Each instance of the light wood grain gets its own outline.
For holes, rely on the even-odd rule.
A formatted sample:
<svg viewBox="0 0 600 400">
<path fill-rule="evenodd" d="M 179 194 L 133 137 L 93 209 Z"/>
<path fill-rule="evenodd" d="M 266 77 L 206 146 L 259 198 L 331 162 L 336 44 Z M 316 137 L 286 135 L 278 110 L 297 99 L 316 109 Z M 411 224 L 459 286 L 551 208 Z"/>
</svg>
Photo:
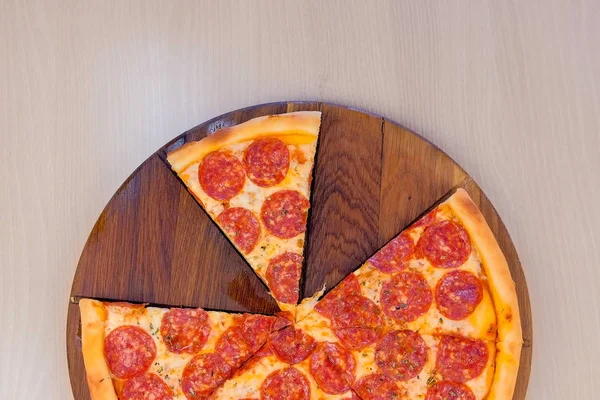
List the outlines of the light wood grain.
<svg viewBox="0 0 600 400">
<path fill-rule="evenodd" d="M 420 133 L 454 158 L 480 184 L 502 217 L 521 257 L 531 296 L 536 345 L 529 394 L 530 399 L 594 399 L 600 391 L 596 372 L 600 367 L 600 300 L 596 290 L 600 283 L 598 226 L 600 197 L 600 53 L 598 49 L 600 4 L 596 0 L 498 1 L 259 1 L 0 1 L 0 127 L 3 167 L 0 173 L 0 252 L 2 259 L 0 278 L 0 397 L 60 399 L 72 398 L 67 373 L 65 342 L 66 300 L 79 255 L 92 225 L 111 196 L 131 171 L 171 137 L 213 116 L 251 104 L 287 99 L 333 101 L 384 115 Z"/>
</svg>

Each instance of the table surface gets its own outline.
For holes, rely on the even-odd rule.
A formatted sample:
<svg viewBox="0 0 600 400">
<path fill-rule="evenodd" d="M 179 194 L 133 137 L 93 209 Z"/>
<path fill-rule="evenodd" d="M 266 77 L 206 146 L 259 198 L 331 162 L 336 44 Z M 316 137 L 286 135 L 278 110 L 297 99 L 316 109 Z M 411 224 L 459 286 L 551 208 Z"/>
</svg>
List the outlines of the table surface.
<svg viewBox="0 0 600 400">
<path fill-rule="evenodd" d="M 595 292 L 600 283 L 600 212 L 600 51 L 600 2 L 595 0 L 565 1 L 299 1 L 0 1 L 0 127 L 3 167 L 0 171 L 0 355 L 0 398 L 72 399 L 67 373 L 65 331 L 68 295 L 77 260 L 95 220 L 116 189 L 140 163 L 173 136 L 213 116 L 248 105 L 281 100 L 316 100 L 345 104 L 389 117 L 422 134 L 449 154 L 474 177 L 497 208 L 513 238 L 527 276 L 534 319 L 534 359 L 528 399 L 594 399 L 600 390 L 600 298 Z"/>
</svg>

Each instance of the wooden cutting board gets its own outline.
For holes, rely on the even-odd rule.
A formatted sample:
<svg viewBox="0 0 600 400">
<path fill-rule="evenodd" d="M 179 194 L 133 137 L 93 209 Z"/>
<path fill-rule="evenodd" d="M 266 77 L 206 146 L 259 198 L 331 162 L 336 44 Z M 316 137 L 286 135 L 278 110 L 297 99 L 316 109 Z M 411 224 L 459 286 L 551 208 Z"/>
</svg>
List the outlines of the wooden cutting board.
<svg viewBox="0 0 600 400">
<path fill-rule="evenodd" d="M 278 308 L 267 292 L 266 288 L 196 202 L 166 163 L 166 152 L 188 141 L 197 140 L 223 127 L 237 124 L 258 116 L 302 110 L 320 110 L 323 114 L 315 168 L 307 235 L 306 266 L 303 277 L 302 294 L 311 295 L 325 284 L 330 288 L 355 269 L 406 226 L 458 187 L 465 188 L 483 213 L 508 261 L 516 285 L 521 313 L 524 341 L 519 375 L 514 399 L 524 400 L 530 372 L 532 351 L 532 326 L 530 305 L 526 282 L 518 256 L 504 225 L 487 197 L 463 169 L 439 149 L 416 134 L 384 118 L 336 105 L 313 102 L 285 102 L 255 106 L 228 113 L 206 122 L 180 135 L 147 159 L 119 188 L 98 219 L 83 250 L 72 285 L 67 322 L 67 348 L 71 383 L 75 400 L 89 400 L 81 351 L 80 322 L 77 301 L 82 297 L 150 303 L 156 305 L 202 307 L 207 309 L 262 313 L 274 313 Z"/>
</svg>

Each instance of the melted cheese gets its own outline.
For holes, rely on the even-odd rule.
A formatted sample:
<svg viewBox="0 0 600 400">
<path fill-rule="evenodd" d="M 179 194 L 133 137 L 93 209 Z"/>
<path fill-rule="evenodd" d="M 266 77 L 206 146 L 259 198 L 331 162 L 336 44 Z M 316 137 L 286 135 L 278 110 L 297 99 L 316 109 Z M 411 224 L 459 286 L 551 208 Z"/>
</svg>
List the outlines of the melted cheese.
<svg viewBox="0 0 600 400">
<path fill-rule="evenodd" d="M 263 357 L 256 362 L 251 359 L 252 366 L 248 368 L 243 368 L 230 379 L 223 384 L 223 386 L 213 393 L 211 399 L 228 400 L 238 400 L 245 397 L 252 398 L 260 398 L 260 387 L 268 375 L 273 372 L 280 369 L 286 368 L 289 365 L 279 360 L 276 356 L 272 355 L 271 356 Z"/>
</svg>

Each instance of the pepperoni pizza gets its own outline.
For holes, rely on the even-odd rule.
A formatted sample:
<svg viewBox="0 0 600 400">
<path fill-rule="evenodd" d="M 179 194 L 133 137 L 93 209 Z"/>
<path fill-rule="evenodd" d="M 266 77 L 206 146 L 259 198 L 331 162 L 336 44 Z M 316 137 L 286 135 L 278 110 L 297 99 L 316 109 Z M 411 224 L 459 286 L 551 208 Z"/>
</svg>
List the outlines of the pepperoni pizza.
<svg viewBox="0 0 600 400">
<path fill-rule="evenodd" d="M 409 399 L 511 399 L 517 375 L 522 339 L 519 312 L 515 290 L 506 261 L 482 215 L 464 190 L 460 190 L 393 239 L 317 303 L 313 311 L 296 325 L 320 341 L 339 343 L 353 353 L 358 366 L 352 387 L 362 399 L 394 398 L 380 393 L 399 393 Z"/>
<path fill-rule="evenodd" d="M 126 303 L 110 303 L 82 298 L 79 303 L 81 312 L 83 353 L 90 393 L 93 400 L 123 399 L 127 400 L 148 399 L 192 399 L 205 397 L 218 387 L 262 347 L 271 334 L 290 324 L 289 320 L 281 316 L 252 315 L 179 308 L 166 309 Z"/>
<path fill-rule="evenodd" d="M 516 293 L 505 258 L 479 210 L 462 188 L 403 231 L 318 301 L 321 292 L 297 305 L 312 173 L 321 113 L 304 112 L 259 118 L 217 132 L 200 141 L 189 144 L 167 155 L 173 169 L 269 288 L 283 312 L 275 317 L 178 308 L 168 309 L 85 299 L 80 300 L 83 356 L 92 400 L 192 400 L 203 399 L 306 400 L 311 399 L 510 400 L 515 386 L 522 340 Z"/>
<path fill-rule="evenodd" d="M 320 122 L 320 112 L 297 112 L 257 118 L 238 125 L 219 130 L 199 141 L 189 143 L 169 153 L 167 158 L 172 167 L 201 205 L 237 248 L 257 274 L 266 284 L 281 309 L 293 312 L 299 299 L 299 284 L 301 273 L 307 216 L 310 205 L 310 187 Z"/>
</svg>

